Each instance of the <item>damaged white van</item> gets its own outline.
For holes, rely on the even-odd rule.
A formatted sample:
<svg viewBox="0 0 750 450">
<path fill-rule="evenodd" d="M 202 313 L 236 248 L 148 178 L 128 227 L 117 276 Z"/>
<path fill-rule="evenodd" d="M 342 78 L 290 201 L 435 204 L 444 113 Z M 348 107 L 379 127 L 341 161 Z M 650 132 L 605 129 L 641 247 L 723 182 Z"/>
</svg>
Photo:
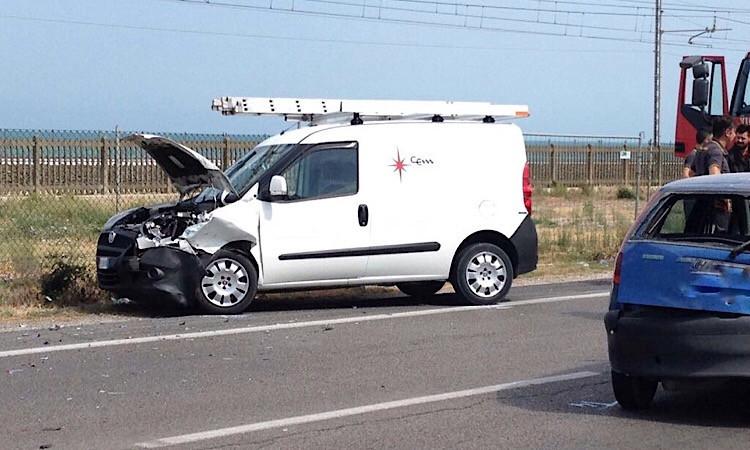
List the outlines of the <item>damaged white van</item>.
<svg viewBox="0 0 750 450">
<path fill-rule="evenodd" d="M 359 285 L 394 285 L 410 296 L 433 295 L 449 280 L 458 294 L 471 304 L 491 304 L 504 298 L 516 276 L 537 268 L 537 233 L 531 217 L 531 182 L 522 133 L 516 125 L 499 121 L 529 115 L 524 106 L 471 103 L 224 98 L 214 102 L 214 108 L 226 113 L 274 114 L 309 122 L 309 126 L 282 133 L 262 142 L 223 173 L 215 165 L 191 149 L 164 137 L 143 134 L 131 136 L 165 171 L 182 197 L 172 205 L 136 208 L 117 214 L 106 223 L 98 241 L 97 268 L 99 286 L 114 295 L 141 302 L 165 296 L 185 305 L 196 304 L 210 313 L 230 314 L 244 312 L 257 292 Z"/>
</svg>

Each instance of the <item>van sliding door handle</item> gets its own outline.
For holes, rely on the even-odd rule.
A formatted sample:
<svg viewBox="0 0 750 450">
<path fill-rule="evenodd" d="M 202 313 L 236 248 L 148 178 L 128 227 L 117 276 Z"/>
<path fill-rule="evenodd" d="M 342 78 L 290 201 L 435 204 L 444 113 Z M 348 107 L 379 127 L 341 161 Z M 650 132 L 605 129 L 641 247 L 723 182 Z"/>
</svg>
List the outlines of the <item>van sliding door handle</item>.
<svg viewBox="0 0 750 450">
<path fill-rule="evenodd" d="M 363 204 L 361 204 L 358 208 L 358 215 L 359 225 L 365 227 L 363 226 L 367 226 L 369 219 L 369 213 L 367 205 Z"/>
</svg>

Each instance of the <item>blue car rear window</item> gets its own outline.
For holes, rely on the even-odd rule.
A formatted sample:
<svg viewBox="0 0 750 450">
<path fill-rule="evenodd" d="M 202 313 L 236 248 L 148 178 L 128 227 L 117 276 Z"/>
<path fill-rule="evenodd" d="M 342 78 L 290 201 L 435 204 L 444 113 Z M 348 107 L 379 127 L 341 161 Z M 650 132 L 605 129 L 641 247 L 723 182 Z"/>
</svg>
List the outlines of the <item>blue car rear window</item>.
<svg viewBox="0 0 750 450">
<path fill-rule="evenodd" d="M 661 240 L 706 242 L 725 243 L 729 244 L 745 242 L 750 238 L 750 229 L 748 218 L 750 214 L 750 202 L 748 198 L 736 195 L 676 194 L 668 198 L 662 205 L 659 211 L 651 217 L 650 223 L 644 228 L 642 237 Z"/>
</svg>

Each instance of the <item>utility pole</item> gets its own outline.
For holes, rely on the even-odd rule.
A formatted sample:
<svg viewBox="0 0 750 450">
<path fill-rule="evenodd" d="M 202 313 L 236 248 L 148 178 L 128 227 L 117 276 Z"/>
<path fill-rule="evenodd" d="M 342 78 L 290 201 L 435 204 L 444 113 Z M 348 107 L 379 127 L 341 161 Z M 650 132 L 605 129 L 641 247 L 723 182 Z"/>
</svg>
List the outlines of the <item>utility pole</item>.
<svg viewBox="0 0 750 450">
<path fill-rule="evenodd" d="M 655 37 L 654 60 L 654 96 L 653 131 L 652 148 L 659 152 L 660 144 L 660 114 L 661 98 L 660 94 L 661 74 L 661 59 L 662 29 L 662 4 L 661 0 L 655 0 Z M 652 180 L 653 173 L 651 173 L 649 179 L 649 187 Z M 657 158 L 657 163 L 660 163 L 660 153 Z M 657 170 L 661 171 L 661 166 Z"/>
</svg>

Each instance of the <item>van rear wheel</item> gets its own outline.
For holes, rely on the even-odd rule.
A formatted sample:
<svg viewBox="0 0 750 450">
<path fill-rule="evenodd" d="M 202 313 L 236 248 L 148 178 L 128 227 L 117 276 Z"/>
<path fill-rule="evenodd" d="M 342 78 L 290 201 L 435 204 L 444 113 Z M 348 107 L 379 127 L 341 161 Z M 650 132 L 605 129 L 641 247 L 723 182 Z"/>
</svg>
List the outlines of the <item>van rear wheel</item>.
<svg viewBox="0 0 750 450">
<path fill-rule="evenodd" d="M 414 297 L 426 297 L 431 296 L 438 292 L 443 287 L 445 283 L 444 281 L 424 281 L 420 282 L 413 282 L 399 283 L 395 286 L 404 294 Z"/>
<path fill-rule="evenodd" d="M 215 253 L 207 265 L 201 278 L 196 294 L 198 305 L 207 312 L 214 314 L 238 314 L 243 312 L 253 300 L 257 291 L 258 279 L 257 271 L 249 259 L 242 254 L 226 250 L 221 250 Z"/>
<path fill-rule="evenodd" d="M 463 248 L 458 254 L 451 281 L 456 292 L 469 303 L 477 305 L 487 305 L 497 303 L 505 297 L 510 289 L 514 275 L 512 263 L 506 252 L 496 245 L 485 243 L 476 243 Z"/>
</svg>

